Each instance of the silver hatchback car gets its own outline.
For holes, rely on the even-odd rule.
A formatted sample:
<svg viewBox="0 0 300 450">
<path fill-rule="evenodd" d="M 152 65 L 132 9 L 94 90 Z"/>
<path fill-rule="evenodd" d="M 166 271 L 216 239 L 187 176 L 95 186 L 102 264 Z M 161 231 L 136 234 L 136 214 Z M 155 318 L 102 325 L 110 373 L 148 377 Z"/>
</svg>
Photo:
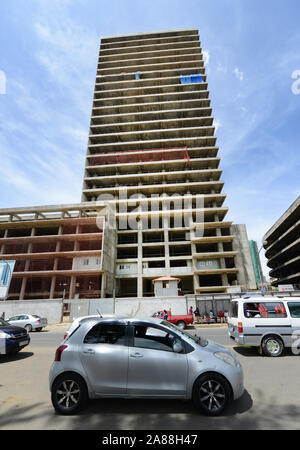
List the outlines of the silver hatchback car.
<svg viewBox="0 0 300 450">
<path fill-rule="evenodd" d="M 62 414 L 75 414 L 86 404 L 88 399 L 108 397 L 178 399 L 192 399 L 196 406 L 207 415 L 214 416 L 224 411 L 230 401 L 240 397 L 244 392 L 242 367 L 233 352 L 217 344 L 187 333 L 170 323 L 160 319 L 119 318 L 115 316 L 110 318 L 99 318 L 83 319 L 57 350 L 50 371 L 49 378 L 52 403 L 56 411 Z"/>
</svg>

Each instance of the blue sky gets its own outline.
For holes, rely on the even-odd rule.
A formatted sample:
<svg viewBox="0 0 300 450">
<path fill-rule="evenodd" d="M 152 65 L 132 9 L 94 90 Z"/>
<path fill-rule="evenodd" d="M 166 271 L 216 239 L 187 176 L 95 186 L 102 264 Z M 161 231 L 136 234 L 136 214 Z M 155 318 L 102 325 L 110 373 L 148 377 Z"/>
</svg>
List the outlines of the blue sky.
<svg viewBox="0 0 300 450">
<path fill-rule="evenodd" d="M 300 193 L 300 162 L 299 153 L 300 131 L 300 96 L 297 81 L 291 76 L 300 70 L 300 0 L 209 0 L 59 0 L 11 0 L 0 4 L 0 85 L 0 158 L 1 207 L 7 207 L 74 202 L 80 201 L 85 157 L 100 38 L 107 35 L 193 27 L 199 28 L 202 47 L 205 52 L 206 65 L 219 146 L 229 213 L 228 219 L 247 225 L 249 239 L 257 240 L 259 247 L 263 235 Z M 3 86 L 4 76 L 6 81 L 4 95 Z"/>
</svg>

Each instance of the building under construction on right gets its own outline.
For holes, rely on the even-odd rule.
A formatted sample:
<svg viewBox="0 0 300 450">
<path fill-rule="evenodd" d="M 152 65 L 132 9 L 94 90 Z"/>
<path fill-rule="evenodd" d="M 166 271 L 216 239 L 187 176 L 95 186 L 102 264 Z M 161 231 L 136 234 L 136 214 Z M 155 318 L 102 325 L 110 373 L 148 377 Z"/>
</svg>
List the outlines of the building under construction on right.
<svg viewBox="0 0 300 450">
<path fill-rule="evenodd" d="M 300 203 L 300 195 L 294 202 L 269 230 L 265 235 L 263 239 L 264 243 L 264 247 L 266 251 L 265 255 L 268 260 L 267 266 L 271 268 L 269 275 L 275 280 L 271 283 L 274 286 L 285 284 L 290 284 L 295 286 L 293 287 L 300 289 Z"/>
</svg>

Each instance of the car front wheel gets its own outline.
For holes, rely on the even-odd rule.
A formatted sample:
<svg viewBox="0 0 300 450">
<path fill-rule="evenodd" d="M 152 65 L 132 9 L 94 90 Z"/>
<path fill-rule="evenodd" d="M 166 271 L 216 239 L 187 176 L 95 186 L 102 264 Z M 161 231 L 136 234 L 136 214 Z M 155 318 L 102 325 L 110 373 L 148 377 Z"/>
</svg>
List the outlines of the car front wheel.
<svg viewBox="0 0 300 450">
<path fill-rule="evenodd" d="M 51 398 L 53 406 L 58 413 L 66 415 L 76 414 L 79 410 L 83 408 L 87 401 L 88 397 L 87 388 L 85 383 L 83 379 L 77 374 L 72 373 L 70 374 L 65 374 L 59 377 L 54 383 L 51 390 Z"/>
<path fill-rule="evenodd" d="M 221 376 L 215 373 L 209 374 L 209 373 L 201 376 L 195 383 L 193 390 L 192 398 L 194 403 L 198 409 L 202 411 L 205 415 L 212 416 L 216 416 L 220 414 L 224 411 L 228 404 L 231 398 L 231 390 L 228 382 Z"/>
</svg>

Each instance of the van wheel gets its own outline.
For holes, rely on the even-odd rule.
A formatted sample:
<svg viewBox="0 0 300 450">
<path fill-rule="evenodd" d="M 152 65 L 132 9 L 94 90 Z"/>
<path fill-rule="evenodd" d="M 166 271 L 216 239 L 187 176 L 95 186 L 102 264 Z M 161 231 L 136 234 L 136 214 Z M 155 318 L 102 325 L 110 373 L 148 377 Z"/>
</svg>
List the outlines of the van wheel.
<svg viewBox="0 0 300 450">
<path fill-rule="evenodd" d="M 184 321 L 179 321 L 179 323 L 178 321 L 176 325 L 179 327 L 177 328 L 180 328 L 182 330 L 186 328 L 186 325 Z"/>
<path fill-rule="evenodd" d="M 282 340 L 276 336 L 268 336 L 263 339 L 262 344 L 262 350 L 265 356 L 276 357 L 280 356 L 282 354 L 284 347 Z"/>
<path fill-rule="evenodd" d="M 74 373 L 67 373 L 58 377 L 58 378 L 54 383 L 51 390 L 51 398 L 53 406 L 58 413 L 65 415 L 69 415 L 74 414 L 84 407 L 87 402 L 88 398 L 88 394 L 86 385 L 83 379 L 78 375 Z"/>
<path fill-rule="evenodd" d="M 192 398 L 194 403 L 196 407 L 202 411 L 205 415 L 212 416 L 216 416 L 220 414 L 224 411 L 228 404 L 231 398 L 231 389 L 228 382 L 221 376 L 216 373 L 206 373 L 199 377 L 196 381 L 193 388 Z"/>
</svg>

